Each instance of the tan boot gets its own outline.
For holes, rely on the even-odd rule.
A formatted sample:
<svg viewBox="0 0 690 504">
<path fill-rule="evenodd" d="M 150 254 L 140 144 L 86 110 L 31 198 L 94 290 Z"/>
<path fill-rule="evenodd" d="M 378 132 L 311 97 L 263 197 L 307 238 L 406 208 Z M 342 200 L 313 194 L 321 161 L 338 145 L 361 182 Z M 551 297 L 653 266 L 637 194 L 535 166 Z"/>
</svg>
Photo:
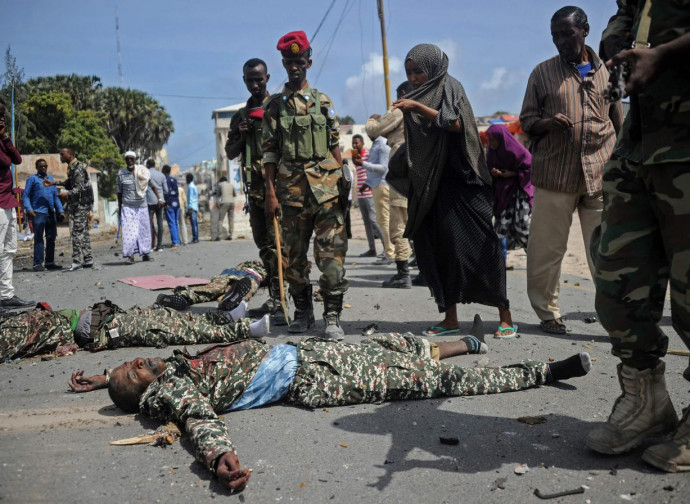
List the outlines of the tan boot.
<svg viewBox="0 0 690 504">
<path fill-rule="evenodd" d="M 640 371 L 622 364 L 618 365 L 619 382 L 623 393 L 616 401 L 607 422 L 591 431 L 588 436 L 586 442 L 591 449 L 604 454 L 619 454 L 630 450 L 647 438 L 666 434 L 672 432 L 678 424 L 678 418 L 665 387 L 665 363 L 661 360 L 656 367 Z"/>
<path fill-rule="evenodd" d="M 683 410 L 683 417 L 678 428 L 669 441 L 656 445 L 651 446 L 644 452 L 642 457 L 644 461 L 658 468 L 668 472 L 675 472 L 690 471 L 690 405 Z"/>
</svg>

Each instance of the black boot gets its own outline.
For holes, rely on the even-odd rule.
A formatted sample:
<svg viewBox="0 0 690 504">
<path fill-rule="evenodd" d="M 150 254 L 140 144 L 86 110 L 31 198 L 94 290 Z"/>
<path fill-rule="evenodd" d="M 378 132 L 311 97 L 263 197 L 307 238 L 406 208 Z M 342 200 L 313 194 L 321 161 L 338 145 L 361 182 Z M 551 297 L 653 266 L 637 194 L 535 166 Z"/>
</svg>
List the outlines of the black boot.
<svg viewBox="0 0 690 504">
<path fill-rule="evenodd" d="M 382 283 L 382 287 L 387 288 L 399 288 L 410 289 L 412 286 L 409 269 L 409 265 L 407 260 L 402 261 L 396 261 L 397 270 L 397 274 Z"/>
<path fill-rule="evenodd" d="M 292 296 L 295 307 L 295 312 L 293 321 L 289 324 L 288 331 L 290 333 L 303 333 L 312 327 L 315 323 L 312 300 L 312 287 L 311 285 L 306 288 L 298 295 L 294 295 Z"/>
<path fill-rule="evenodd" d="M 325 322 L 324 339 L 335 340 L 342 339 L 344 336 L 344 332 L 339 323 L 343 304 L 343 294 L 339 295 L 324 295 L 324 310 L 323 317 Z"/>
<path fill-rule="evenodd" d="M 422 273 L 420 272 L 419 274 L 412 279 L 411 283 L 415 286 L 428 286 L 426 279 Z"/>
<path fill-rule="evenodd" d="M 285 315 L 281 302 L 280 291 L 280 282 L 278 278 L 271 278 L 269 285 L 269 292 L 273 308 L 271 320 L 272 325 L 281 326 L 287 325 L 287 321 Z"/>
</svg>

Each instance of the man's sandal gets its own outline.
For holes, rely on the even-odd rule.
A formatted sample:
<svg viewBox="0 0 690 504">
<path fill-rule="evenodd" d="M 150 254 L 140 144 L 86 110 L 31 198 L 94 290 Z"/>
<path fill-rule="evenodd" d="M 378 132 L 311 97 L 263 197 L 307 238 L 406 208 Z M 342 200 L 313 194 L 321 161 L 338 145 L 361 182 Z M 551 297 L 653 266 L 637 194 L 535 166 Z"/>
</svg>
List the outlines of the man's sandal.
<svg viewBox="0 0 690 504">
<path fill-rule="evenodd" d="M 441 326 L 431 326 L 421 333 L 423 336 L 432 337 L 445 335 L 458 334 L 459 332 L 459 328 L 453 329 L 447 329 Z"/>
<path fill-rule="evenodd" d="M 567 334 L 567 330 L 566 325 L 562 323 L 561 319 L 553 319 L 549 320 L 544 320 L 540 321 L 540 328 L 543 332 L 551 334 L 562 335 Z"/>
<path fill-rule="evenodd" d="M 518 333 L 519 326 L 515 323 L 513 326 L 505 327 L 498 326 L 497 332 L 493 334 L 495 339 L 512 339 L 517 337 Z M 504 334 L 509 331 L 513 332 L 510 334 Z"/>
</svg>

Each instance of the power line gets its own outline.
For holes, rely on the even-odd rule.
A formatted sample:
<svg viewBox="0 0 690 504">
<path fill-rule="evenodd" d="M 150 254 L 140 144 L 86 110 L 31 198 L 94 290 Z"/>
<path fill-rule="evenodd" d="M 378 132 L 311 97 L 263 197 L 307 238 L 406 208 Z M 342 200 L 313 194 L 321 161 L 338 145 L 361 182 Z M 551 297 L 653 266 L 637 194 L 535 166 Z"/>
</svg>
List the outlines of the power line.
<svg viewBox="0 0 690 504">
<path fill-rule="evenodd" d="M 206 147 L 212 143 L 215 142 L 215 135 L 214 138 L 199 148 L 181 157 L 176 160 L 178 165 L 182 160 L 183 160 L 198 152 Z"/>
<path fill-rule="evenodd" d="M 314 82 L 315 86 L 325 65 L 332 46 L 338 31 L 341 25 L 344 18 L 345 13 L 351 0 L 347 0 L 344 7 L 334 31 L 330 39 L 329 38 L 328 48 L 324 57 L 323 62 L 320 67 L 319 71 Z"/>
<path fill-rule="evenodd" d="M 311 39 L 312 44 L 315 38 L 322 26 L 324 22 L 331 10 L 334 5 L 336 0 L 332 0 L 332 1 L 326 12 L 323 17 L 314 33 L 311 38 Z"/>
<path fill-rule="evenodd" d="M 202 99 L 225 100 L 243 100 L 243 98 L 237 97 L 232 97 L 210 96 L 204 96 L 182 95 L 169 94 L 153 93 L 149 93 L 153 96 L 167 97 L 189 99 Z"/>
</svg>

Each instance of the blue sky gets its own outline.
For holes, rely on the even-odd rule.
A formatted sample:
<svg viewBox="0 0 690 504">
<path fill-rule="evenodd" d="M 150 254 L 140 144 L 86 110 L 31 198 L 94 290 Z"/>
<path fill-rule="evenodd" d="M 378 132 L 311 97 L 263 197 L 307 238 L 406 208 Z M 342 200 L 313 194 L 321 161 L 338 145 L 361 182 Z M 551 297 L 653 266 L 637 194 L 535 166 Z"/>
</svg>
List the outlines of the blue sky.
<svg viewBox="0 0 690 504">
<path fill-rule="evenodd" d="M 0 0 L 4 23 L 0 43 L 3 53 L 8 44 L 27 77 L 72 73 L 100 76 L 105 87 L 119 85 L 114 14 L 119 9 L 121 51 L 124 86 L 139 89 L 152 95 L 171 113 L 176 129 L 167 146 L 171 162 L 187 166 L 216 157 L 211 110 L 247 100 L 247 93 L 241 78 L 242 63 L 253 56 L 266 60 L 271 76 L 269 91 L 277 91 L 285 75 L 275 46 L 279 37 L 291 30 L 303 29 L 311 39 L 332 0 L 207 0 L 188 2 L 175 0 Z M 476 115 L 488 115 L 499 109 L 519 113 L 528 75 L 536 64 L 557 53 L 550 39 L 549 20 L 554 11 L 569 3 L 549 0 L 385 0 L 386 18 L 392 92 L 404 78 L 402 64 L 405 54 L 415 43 L 438 43 L 450 57 L 450 73 L 463 83 Z M 337 0 L 313 42 L 314 64 L 308 75 L 309 83 L 330 95 L 340 115 L 350 114 L 359 122 L 386 109 L 382 73 L 380 32 L 375 0 Z M 591 30 L 587 43 L 597 50 L 602 30 L 617 7 L 614 0 L 582 0 L 575 4 L 583 8 L 589 17 Z M 179 98 L 171 95 L 207 98 Z"/>
</svg>

